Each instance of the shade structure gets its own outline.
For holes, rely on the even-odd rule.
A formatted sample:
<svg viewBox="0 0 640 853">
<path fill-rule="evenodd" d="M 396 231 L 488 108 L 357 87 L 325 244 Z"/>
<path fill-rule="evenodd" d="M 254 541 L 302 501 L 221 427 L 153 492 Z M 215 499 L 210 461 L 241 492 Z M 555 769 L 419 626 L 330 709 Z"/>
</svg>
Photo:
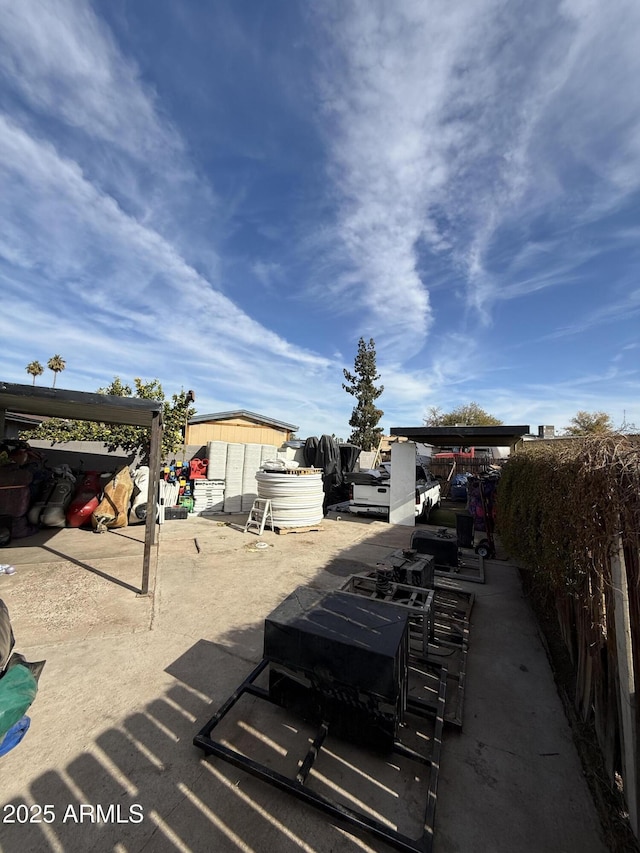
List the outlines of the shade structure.
<svg viewBox="0 0 640 853">
<path fill-rule="evenodd" d="M 390 435 L 404 437 L 414 442 L 428 444 L 438 447 L 461 446 L 499 447 L 514 446 L 525 435 L 530 434 L 530 425 L 500 425 L 498 426 L 487 426 L 393 427 L 390 431 Z"/>
<path fill-rule="evenodd" d="M 0 382 L 0 438 L 4 437 L 5 417 L 7 410 L 19 414 L 144 427 L 150 430 L 149 465 L 150 469 L 142 576 L 140 594 L 148 595 L 152 548 L 155 544 L 156 522 L 156 510 L 162 435 L 162 415 L 163 405 L 161 401 L 75 391 L 66 389 L 38 387 L 4 382 Z"/>
</svg>

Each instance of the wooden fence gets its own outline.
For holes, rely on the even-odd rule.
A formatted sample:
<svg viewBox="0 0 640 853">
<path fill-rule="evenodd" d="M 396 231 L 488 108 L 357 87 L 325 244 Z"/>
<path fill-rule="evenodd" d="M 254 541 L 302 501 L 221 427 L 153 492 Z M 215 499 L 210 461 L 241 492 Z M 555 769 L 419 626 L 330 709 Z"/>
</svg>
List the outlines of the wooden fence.
<svg viewBox="0 0 640 853">
<path fill-rule="evenodd" d="M 622 780 L 631 827 L 637 837 L 640 808 L 638 756 L 637 752 L 640 721 L 635 689 L 640 677 L 640 538 L 620 535 L 612 545 L 610 565 L 592 575 L 583 594 L 558 597 L 556 606 L 559 624 L 574 667 L 575 677 L 574 705 L 576 714 L 585 722 L 593 725 L 602 755 L 607 778 L 612 789 Z"/>
<path fill-rule="evenodd" d="M 622 786 L 632 830 L 638 838 L 640 807 L 638 747 L 640 717 L 635 688 L 640 682 L 640 456 L 637 446 L 624 438 L 608 440 L 611 446 L 588 444 L 579 452 L 558 451 L 552 455 L 518 454 L 504 469 L 498 493 L 499 527 L 508 549 L 532 570 L 534 587 L 554 600 L 560 629 L 574 668 L 575 681 L 574 706 L 577 718 L 593 726 L 611 790 Z"/>
<path fill-rule="evenodd" d="M 442 493 L 445 498 L 448 493 L 448 485 L 455 474 L 465 474 L 478 475 L 496 463 L 490 458 L 475 457 L 477 458 L 460 460 L 455 462 L 450 459 L 431 459 L 429 465 L 429 469 L 433 477 L 441 478 L 442 482 Z"/>
</svg>

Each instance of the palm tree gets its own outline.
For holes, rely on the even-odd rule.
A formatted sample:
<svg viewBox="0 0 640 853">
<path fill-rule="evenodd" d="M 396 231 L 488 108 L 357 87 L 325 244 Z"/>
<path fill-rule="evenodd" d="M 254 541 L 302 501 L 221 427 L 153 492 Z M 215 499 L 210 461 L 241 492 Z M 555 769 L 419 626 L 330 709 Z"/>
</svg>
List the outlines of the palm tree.
<svg viewBox="0 0 640 853">
<path fill-rule="evenodd" d="M 44 373 L 44 368 L 39 361 L 36 360 L 29 363 L 26 368 L 26 372 L 33 377 L 33 386 L 35 383 L 36 377 L 40 376 Z"/>
<path fill-rule="evenodd" d="M 54 378 L 52 386 L 55 388 L 57 374 L 65 369 L 66 363 L 58 353 L 48 360 L 47 367 L 54 372 Z"/>
</svg>

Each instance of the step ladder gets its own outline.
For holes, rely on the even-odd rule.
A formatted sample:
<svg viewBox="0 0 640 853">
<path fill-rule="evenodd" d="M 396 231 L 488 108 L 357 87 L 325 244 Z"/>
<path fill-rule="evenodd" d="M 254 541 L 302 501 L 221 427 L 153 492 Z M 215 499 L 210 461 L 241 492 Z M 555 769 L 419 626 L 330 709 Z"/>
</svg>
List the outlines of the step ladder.
<svg viewBox="0 0 640 853">
<path fill-rule="evenodd" d="M 255 532 L 261 536 L 267 524 L 272 530 L 274 529 L 271 503 L 271 499 L 255 499 L 244 528 L 244 532 Z"/>
</svg>

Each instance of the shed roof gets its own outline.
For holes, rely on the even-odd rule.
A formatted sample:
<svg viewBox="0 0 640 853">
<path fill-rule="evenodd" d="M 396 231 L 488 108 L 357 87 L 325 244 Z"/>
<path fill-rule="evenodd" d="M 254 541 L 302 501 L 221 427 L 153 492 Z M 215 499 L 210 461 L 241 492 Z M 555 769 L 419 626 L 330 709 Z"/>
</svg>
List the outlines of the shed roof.
<svg viewBox="0 0 640 853">
<path fill-rule="evenodd" d="M 290 431 L 297 431 L 299 427 L 295 425 L 284 422 L 256 413 L 245 410 L 234 410 L 231 411 L 198 415 L 189 419 L 189 424 L 195 424 L 225 420 L 233 418 L 243 418 Z"/>
<path fill-rule="evenodd" d="M 93 393 L 0 382 L 0 410 L 9 410 L 18 414 L 32 415 L 147 427 L 151 426 L 154 414 L 159 414 L 161 419 L 163 405 L 160 401 Z"/>
<path fill-rule="evenodd" d="M 524 436 L 530 434 L 530 425 L 501 425 L 499 426 L 481 426 L 395 427 L 390 430 L 391 435 L 404 436 L 413 441 L 429 444 L 439 447 L 446 446 L 491 446 L 495 447 L 510 446 L 514 444 Z"/>
<path fill-rule="evenodd" d="M 12 421 L 15 424 L 20 424 L 25 426 L 36 428 L 46 419 L 40 416 L 20 414 L 10 411 L 6 411 L 6 422 Z"/>
</svg>

